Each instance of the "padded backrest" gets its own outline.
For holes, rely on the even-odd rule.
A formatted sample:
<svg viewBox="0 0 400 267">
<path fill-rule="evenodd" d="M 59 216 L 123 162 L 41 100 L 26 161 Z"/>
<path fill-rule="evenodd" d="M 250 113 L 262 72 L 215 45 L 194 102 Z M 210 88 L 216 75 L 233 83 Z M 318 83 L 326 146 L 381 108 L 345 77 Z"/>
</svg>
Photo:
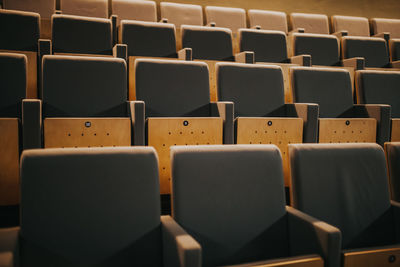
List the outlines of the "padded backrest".
<svg viewBox="0 0 400 267">
<path fill-rule="evenodd" d="M 370 29 L 369 22 L 367 18 L 363 17 L 345 16 L 335 15 L 331 17 L 332 21 L 332 24 L 333 32 L 348 31 L 348 35 L 351 36 L 362 36 L 369 37 L 370 35 Z"/>
<path fill-rule="evenodd" d="M 333 35 L 321 34 L 294 33 L 293 33 L 292 36 L 292 47 L 293 55 L 299 55 L 306 54 L 311 55 L 313 65 L 323 65 L 327 66 L 338 65 L 340 58 L 340 54 L 339 41 L 337 37 Z"/>
<path fill-rule="evenodd" d="M 377 18 L 373 18 L 372 20 L 371 18 L 372 29 L 373 27 L 374 34 L 376 34 L 384 32 L 389 32 L 390 34 L 390 38 L 400 38 L 400 19 L 395 19 Z"/>
<path fill-rule="evenodd" d="M 400 143 L 398 142 L 390 142 L 385 144 L 385 148 L 386 152 L 387 160 L 388 171 L 390 179 L 391 194 L 391 198 L 396 201 L 400 203 Z"/>
<path fill-rule="evenodd" d="M 120 27 L 120 42 L 128 45 L 128 56 L 141 56 L 164 57 L 177 57 L 176 49 L 175 28 L 174 24 L 165 23 L 123 20 Z"/>
<path fill-rule="evenodd" d="M 60 0 L 60 9 L 63 14 L 83 16 L 103 18 L 108 18 L 109 14 L 108 7 L 108 0 Z"/>
<path fill-rule="evenodd" d="M 100 266 L 162 266 L 159 188 L 157 158 L 155 150 L 149 147 L 132 147 L 130 148 L 42 149 L 24 151 L 21 161 L 21 247 L 20 257 L 22 266 L 69 266 L 73 265 Z"/>
<path fill-rule="evenodd" d="M 297 103 L 314 103 L 319 104 L 319 116 L 322 118 L 334 118 L 339 116 L 346 111 L 353 107 L 352 85 L 349 71 L 344 69 L 322 68 L 298 67 L 291 67 L 291 80 L 294 102 Z"/>
<path fill-rule="evenodd" d="M 127 75 L 126 64 L 123 59 L 115 58 L 89 57 L 67 56 L 44 56 L 42 67 L 43 68 L 42 83 L 43 117 L 120 117 L 127 116 Z"/>
<path fill-rule="evenodd" d="M 346 36 L 342 38 L 343 58 L 364 57 L 365 59 L 365 67 L 385 67 L 389 63 L 389 59 L 387 49 L 387 45 L 385 39 L 381 38 L 369 37 L 356 37 Z"/>
<path fill-rule="evenodd" d="M 240 29 L 239 33 L 240 51 L 251 51 L 255 52 L 255 62 L 286 62 L 288 57 L 287 55 L 286 34 L 281 31 L 264 30 L 246 29 Z"/>
<path fill-rule="evenodd" d="M 153 1 L 129 0 L 112 0 L 112 14 L 118 16 L 118 24 L 122 20 L 135 20 L 144 21 L 157 22 L 157 16 L 156 3 Z"/>
<path fill-rule="evenodd" d="M 400 39 L 390 39 L 389 41 L 390 51 L 391 59 L 392 61 L 396 61 L 400 60 Z"/>
<path fill-rule="evenodd" d="M 373 228 L 390 207 L 389 191 L 386 164 L 383 149 L 379 145 L 371 143 L 367 144 L 315 144 L 289 145 L 289 151 L 292 176 L 293 206 L 310 215 L 339 228 L 342 234 L 342 248 L 354 248 L 374 245 L 378 246 L 394 238 L 394 228 L 389 219 L 381 224 L 382 228 Z"/>
<path fill-rule="evenodd" d="M 295 13 L 291 13 L 290 16 L 291 29 L 294 30 L 300 28 L 304 28 L 306 33 L 329 34 L 329 25 L 328 18 L 326 15 L 322 14 L 317 14 Z"/>
<path fill-rule="evenodd" d="M 40 37 L 40 15 L 37 13 L 10 10 L 0 9 L 0 37 L 0 49 L 12 50 L 29 51 L 37 51 L 38 47 L 38 41 Z"/>
<path fill-rule="evenodd" d="M 185 116 L 206 117 L 210 116 L 209 103 L 210 103 L 209 90 L 209 76 L 207 64 L 202 62 L 196 62 L 173 60 L 136 59 L 135 65 L 136 99 L 144 101 L 146 110 L 146 117 L 176 117 Z"/>
<path fill-rule="evenodd" d="M 182 48 L 192 48 L 192 53 L 193 59 L 220 60 L 224 60 L 233 61 L 232 35 L 232 31 L 226 28 L 213 27 L 197 26 L 192 26 L 184 25 L 181 27 L 182 39 Z"/>
<path fill-rule="evenodd" d="M 248 16 L 250 25 L 248 26 L 253 27 L 258 26 L 262 27 L 260 28 L 266 30 L 271 30 L 282 31 L 285 33 L 289 32 L 288 31 L 287 18 L 286 13 L 282 12 L 274 11 L 261 10 L 252 9 L 248 10 Z"/>
<path fill-rule="evenodd" d="M 272 145 L 221 145 L 217 146 L 179 146 L 171 147 L 172 173 L 172 192 L 173 214 L 175 220 L 202 245 L 202 256 L 203 266 L 220 266 L 260 260 L 262 259 L 288 256 L 285 202 L 281 155 L 277 147 Z"/>
<path fill-rule="evenodd" d="M 203 26 L 203 14 L 202 7 L 199 5 L 186 4 L 182 4 L 167 2 L 160 2 L 161 19 L 167 18 L 169 23 L 173 23 L 179 30 L 181 25 L 194 25 Z"/>
<path fill-rule="evenodd" d="M 357 91 L 359 98 L 360 103 L 365 104 L 387 104 L 391 105 L 391 114 L 393 118 L 400 118 L 400 71 L 388 71 L 366 70 L 356 71 L 357 87 Z"/>
<path fill-rule="evenodd" d="M 244 9 L 240 8 L 223 7 L 211 6 L 206 6 L 205 9 L 207 24 L 214 22 L 217 27 L 221 27 L 228 28 L 232 30 L 232 32 L 237 32 L 241 28 L 247 28 L 246 21 L 246 13 Z"/>
<path fill-rule="evenodd" d="M 218 93 L 218 99 L 221 101 L 230 101 L 234 102 L 235 113 L 235 117 L 242 116 L 258 117 L 267 115 L 271 112 L 284 105 L 284 91 L 282 69 L 278 66 L 268 66 L 253 64 L 225 63 L 220 62 L 216 65 Z"/>
<path fill-rule="evenodd" d="M 44 18 L 49 19 L 55 11 L 56 7 L 56 0 L 37 0 L 33 1 L 19 0 L 3 0 L 3 8 L 7 9 L 24 11 L 35 12 L 40 14 L 41 18 Z"/>
<path fill-rule="evenodd" d="M 0 91 L 0 117 L 16 117 L 21 118 L 22 100 L 26 98 L 27 80 L 27 74 L 26 70 L 27 66 L 27 57 L 22 54 L 4 53 L 0 53 L 0 84 L 1 82 Z"/>
<path fill-rule="evenodd" d="M 111 55 L 113 46 L 112 29 L 111 20 L 107 19 L 83 17 L 67 15 L 52 15 L 52 45 L 54 53 L 67 53 L 90 54 L 96 54 Z"/>
</svg>

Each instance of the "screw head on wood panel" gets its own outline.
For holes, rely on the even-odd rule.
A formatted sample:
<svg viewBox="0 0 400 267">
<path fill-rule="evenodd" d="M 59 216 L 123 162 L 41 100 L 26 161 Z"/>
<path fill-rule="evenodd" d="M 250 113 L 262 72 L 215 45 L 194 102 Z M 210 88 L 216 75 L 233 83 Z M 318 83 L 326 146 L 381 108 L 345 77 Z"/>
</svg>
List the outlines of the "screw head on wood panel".
<svg viewBox="0 0 400 267">
<path fill-rule="evenodd" d="M 394 263 L 396 260 L 396 256 L 394 255 L 390 255 L 388 259 L 389 263 Z"/>
<path fill-rule="evenodd" d="M 350 125 L 350 121 L 348 120 L 346 120 L 345 124 L 348 125 Z"/>
<path fill-rule="evenodd" d="M 87 128 L 91 127 L 91 122 L 90 121 L 86 121 L 85 123 L 85 127 L 87 127 Z"/>
<path fill-rule="evenodd" d="M 268 126 L 271 126 L 272 125 L 272 121 L 268 121 Z"/>
<path fill-rule="evenodd" d="M 184 123 L 183 124 L 184 126 L 188 126 L 189 124 L 190 123 L 186 120 L 182 122 Z"/>
</svg>

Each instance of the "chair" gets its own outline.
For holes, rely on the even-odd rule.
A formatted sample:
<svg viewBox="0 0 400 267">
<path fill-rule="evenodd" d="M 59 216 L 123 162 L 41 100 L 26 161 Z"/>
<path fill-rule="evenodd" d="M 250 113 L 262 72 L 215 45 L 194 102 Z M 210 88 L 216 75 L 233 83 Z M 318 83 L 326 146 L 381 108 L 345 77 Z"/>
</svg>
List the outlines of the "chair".
<svg viewBox="0 0 400 267">
<path fill-rule="evenodd" d="M 400 141 L 400 106 L 398 100 L 400 96 L 398 89 L 400 85 L 400 71 L 388 71 L 368 70 L 356 71 L 357 98 L 357 102 L 361 104 L 386 104 L 391 106 L 390 119 L 386 121 L 385 130 L 386 128 L 385 136 L 386 136 L 385 140 L 388 141 L 390 140 L 394 142 Z"/>
<path fill-rule="evenodd" d="M 208 67 L 206 63 L 175 60 L 137 59 L 135 63 L 135 79 L 136 87 L 135 96 L 137 108 L 135 112 L 134 133 L 136 134 L 135 145 L 147 145 L 155 147 L 159 155 L 160 181 L 161 194 L 170 194 L 170 169 L 169 150 L 170 146 L 183 144 L 219 144 L 233 142 L 233 104 L 229 102 L 222 102 L 214 103 L 210 102 Z"/>
<path fill-rule="evenodd" d="M 388 170 L 389 180 L 389 185 L 391 189 L 391 199 L 395 201 L 400 202 L 400 168 L 399 170 L 400 162 L 400 143 L 398 142 L 387 142 L 384 147 L 386 156 Z"/>
<path fill-rule="evenodd" d="M 299 263 L 299 258 L 303 261 L 301 266 L 325 266 L 334 266 L 339 263 L 340 234 L 337 229 L 314 219 L 288 206 L 285 207 L 285 198 L 283 186 L 282 163 L 279 150 L 275 145 L 230 145 L 216 146 L 180 146 L 171 148 L 173 184 L 172 198 L 173 210 L 173 219 L 201 244 L 202 252 L 202 260 L 203 266 L 224 266 L 228 265 L 243 266 L 291 266 Z"/>
<path fill-rule="evenodd" d="M 376 144 L 294 144 L 289 146 L 289 152 L 291 163 L 293 194 L 293 206 L 305 213 L 340 229 L 342 236 L 342 266 L 385 266 L 398 265 L 398 258 L 400 254 L 400 204 L 396 202 L 390 202 L 389 190 L 385 157 L 382 147 Z"/>
<path fill-rule="evenodd" d="M 145 266 L 200 266 L 200 245 L 180 228 L 170 216 L 160 216 L 160 205 L 157 166 L 157 157 L 153 148 L 137 148 L 69 149 L 41 149 L 24 151 L 21 160 L 21 227 L 0 229 L 0 245 L 2 249 L 2 255 L 20 266 Z"/>
<path fill-rule="evenodd" d="M 393 39 L 389 40 L 390 58 L 391 62 L 400 61 L 400 39 Z"/>
<path fill-rule="evenodd" d="M 396 19 L 376 18 L 372 18 L 371 21 L 372 28 L 375 35 L 383 33 L 387 33 L 390 35 L 390 39 L 393 39 L 400 38 L 400 19 Z"/>
<path fill-rule="evenodd" d="M 247 13 L 248 13 L 249 23 L 250 28 L 254 28 L 258 26 L 263 30 L 268 30 L 281 31 L 286 34 L 288 33 L 288 29 L 286 13 L 282 12 L 275 11 L 261 10 L 253 9 L 249 9 Z"/>
<path fill-rule="evenodd" d="M 303 29 L 305 33 L 328 34 L 329 34 L 329 24 L 327 15 L 319 14 L 296 13 L 291 13 L 289 17 L 289 20 L 292 31 L 296 32 L 299 29 Z"/>
<path fill-rule="evenodd" d="M 370 35 L 370 29 L 369 22 L 367 18 L 363 17 L 347 16 L 335 15 L 331 17 L 333 32 L 346 32 L 345 36 L 346 35 L 351 36 L 360 36 L 369 37 Z"/>
<path fill-rule="evenodd" d="M 291 82 L 292 86 L 294 103 L 314 103 L 319 104 L 319 122 L 318 139 L 319 143 L 377 142 L 382 145 L 387 141 L 387 127 L 390 114 L 390 107 L 387 105 L 353 105 L 352 85 L 349 71 L 342 69 L 325 68 L 303 67 L 291 67 Z"/>
<path fill-rule="evenodd" d="M 157 22 L 157 16 L 156 3 L 153 1 L 128 0 L 112 0 L 112 14 L 117 16 L 117 25 L 119 26 L 121 20 L 135 20 L 142 21 Z"/>
<path fill-rule="evenodd" d="M 205 6 L 205 10 L 207 25 L 210 25 L 211 23 L 215 23 L 215 26 L 218 27 L 229 28 L 234 34 L 241 28 L 247 28 L 246 21 L 246 13 L 244 9 L 238 8 L 225 7 L 211 6 Z"/>
<path fill-rule="evenodd" d="M 162 20 L 166 19 L 168 23 L 174 24 L 178 31 L 182 25 L 194 25 L 203 26 L 203 13 L 201 5 L 184 4 L 168 2 L 160 2 L 161 21 Z"/>
<path fill-rule="evenodd" d="M 108 18 L 109 16 L 108 4 L 108 0 L 59 0 L 60 9 L 63 14 L 81 16 L 93 17 L 102 18 Z"/>
</svg>

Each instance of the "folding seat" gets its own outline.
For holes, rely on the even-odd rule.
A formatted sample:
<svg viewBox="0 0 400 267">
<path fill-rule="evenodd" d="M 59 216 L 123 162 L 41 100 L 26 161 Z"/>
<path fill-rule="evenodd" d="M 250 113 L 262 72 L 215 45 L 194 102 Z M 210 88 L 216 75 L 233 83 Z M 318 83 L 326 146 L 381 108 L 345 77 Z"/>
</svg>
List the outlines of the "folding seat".
<svg viewBox="0 0 400 267">
<path fill-rule="evenodd" d="M 134 129 L 135 145 L 147 145 L 155 147 L 159 156 L 160 180 L 161 194 L 170 194 L 170 172 L 169 149 L 172 145 L 199 144 L 219 144 L 233 142 L 233 102 L 210 102 L 208 68 L 207 64 L 203 62 L 198 62 L 174 60 L 136 59 L 135 68 L 136 75 L 135 79 L 136 87 L 135 95 L 136 103 Z"/>
<path fill-rule="evenodd" d="M 281 31 L 287 34 L 288 32 L 287 18 L 286 13 L 282 12 L 265 10 L 249 9 L 248 12 L 249 24 L 250 28 L 254 28 L 258 26 L 261 28 L 259 29 L 268 30 Z"/>
<path fill-rule="evenodd" d="M 388 71 L 366 70 L 361 71 L 357 71 L 356 75 L 357 95 L 357 102 L 361 104 L 386 104 L 391 106 L 390 119 L 384 127 L 386 129 L 385 136 L 386 141 L 392 140 L 393 142 L 400 141 L 400 105 L 399 101 L 400 93 L 399 89 L 400 87 L 400 71 Z"/>
<path fill-rule="evenodd" d="M 387 141 L 387 128 L 390 115 L 390 105 L 354 105 L 353 101 L 351 80 L 349 71 L 342 69 L 325 68 L 303 67 L 291 67 L 291 82 L 292 86 L 294 103 L 314 103 L 319 104 L 319 120 L 318 139 L 319 143 L 373 142 L 377 142 L 383 146 L 384 142 Z"/>
<path fill-rule="evenodd" d="M 289 17 L 290 26 L 293 32 L 298 31 L 298 29 L 302 29 L 305 33 L 327 34 L 331 33 L 329 31 L 329 25 L 328 18 L 326 15 L 322 14 L 317 14 L 297 13 L 291 13 Z"/>
<path fill-rule="evenodd" d="M 390 58 L 391 62 L 400 61 L 400 39 L 391 39 L 389 40 Z"/>
<path fill-rule="evenodd" d="M 316 133 L 315 129 L 318 122 L 318 106 L 314 104 L 285 104 L 284 95 L 283 73 L 281 67 L 270 65 L 227 63 L 217 63 L 216 67 L 218 90 L 218 97 L 219 101 L 231 101 L 234 103 L 235 133 L 235 143 L 240 144 L 274 144 L 278 146 L 282 154 L 283 162 L 283 167 L 286 187 L 290 188 L 290 181 L 287 156 L 287 144 L 292 143 L 315 142 L 316 138 Z"/>
<path fill-rule="evenodd" d="M 63 14 L 71 15 L 84 16 L 102 18 L 108 18 L 109 16 L 108 4 L 108 0 L 59 0 L 60 5 L 60 9 Z"/>
<path fill-rule="evenodd" d="M 142 21 L 157 22 L 157 14 L 156 3 L 153 1 L 129 0 L 112 0 L 112 14 L 117 16 L 117 22 L 119 27 L 121 20 L 137 20 Z"/>
<path fill-rule="evenodd" d="M 347 35 L 348 36 L 360 36 L 369 37 L 370 35 L 370 28 L 368 18 L 364 17 L 346 16 L 339 15 L 335 15 L 331 17 L 331 19 L 333 32 L 345 32 L 343 36 Z"/>
<path fill-rule="evenodd" d="M 228 265 L 241 266 L 323 266 L 336 266 L 339 262 L 340 231 L 336 228 L 312 218 L 286 205 L 283 186 L 282 163 L 278 147 L 271 145 L 229 145 L 215 146 L 180 146 L 171 148 L 173 184 L 172 202 L 174 220 L 201 244 L 203 266 L 224 266 Z"/>
<path fill-rule="evenodd" d="M 383 33 L 387 33 L 390 35 L 390 39 L 396 39 L 400 38 L 400 19 L 396 19 L 376 18 L 372 18 L 371 21 L 372 28 L 375 35 Z"/>
<path fill-rule="evenodd" d="M 400 248 L 400 204 L 390 200 L 386 164 L 383 148 L 376 144 L 294 144 L 289 146 L 291 164 L 294 207 L 315 218 L 340 228 L 342 240 L 341 246 L 342 266 L 395 266 L 399 264 Z"/>
<path fill-rule="evenodd" d="M 385 149 L 387 163 L 389 179 L 389 185 L 391 189 L 391 199 L 395 201 L 400 202 L 400 168 L 399 170 L 400 164 L 400 143 L 398 142 L 387 142 L 384 147 Z"/>
<path fill-rule="evenodd" d="M 199 244 L 191 237 L 169 216 L 160 216 L 160 206 L 157 165 L 157 156 L 153 148 L 129 148 L 40 149 L 25 151 L 21 159 L 21 227 L 0 229 L 0 265 L 5 266 L 14 266 L 13 262 L 22 267 L 28 266 L 200 266 L 201 253 Z M 8 261 L 10 265 L 2 265 Z"/>
</svg>

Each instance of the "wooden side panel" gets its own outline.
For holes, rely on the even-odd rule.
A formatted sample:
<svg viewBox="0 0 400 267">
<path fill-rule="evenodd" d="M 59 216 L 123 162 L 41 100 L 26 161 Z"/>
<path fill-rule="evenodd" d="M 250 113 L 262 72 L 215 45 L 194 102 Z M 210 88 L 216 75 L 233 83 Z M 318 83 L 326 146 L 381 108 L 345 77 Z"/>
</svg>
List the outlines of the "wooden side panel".
<svg viewBox="0 0 400 267">
<path fill-rule="evenodd" d="M 210 96 L 210 101 L 213 102 L 218 101 L 217 89 L 216 70 L 216 66 L 215 68 L 216 63 L 220 62 L 221 61 L 207 60 L 195 60 L 204 62 L 208 65 L 209 71 L 209 78 Z"/>
<path fill-rule="evenodd" d="M 391 248 L 372 250 L 353 252 L 344 253 L 343 258 L 343 267 L 351 267 L 355 266 L 370 267 L 375 267 L 377 266 L 382 267 L 386 267 L 400 266 L 400 247 L 394 247 L 396 248 Z"/>
<path fill-rule="evenodd" d="M 319 143 L 350 143 L 354 142 L 365 143 L 365 142 L 374 143 L 376 142 L 376 120 L 371 118 L 353 118 L 349 119 L 343 118 L 338 119 L 319 119 Z"/>
<path fill-rule="evenodd" d="M 44 144 L 45 148 L 52 148 L 56 147 L 60 148 L 69 147 L 90 147 L 123 146 L 131 146 L 131 122 L 129 118 L 48 118 L 44 120 Z"/>
<path fill-rule="evenodd" d="M 237 118 L 237 131 L 236 144 L 272 144 L 277 145 L 280 150 L 282 155 L 285 186 L 290 187 L 290 174 L 288 152 L 288 144 L 298 143 L 302 143 L 303 133 L 303 120 L 299 118 Z"/>
<path fill-rule="evenodd" d="M 15 205 L 19 203 L 19 124 L 17 118 L 2 118 L 0 121 L 0 132 L 1 130 L 0 142 L 0 206 L 7 205 Z"/>
<path fill-rule="evenodd" d="M 283 261 L 279 261 L 272 263 L 262 264 L 258 265 L 254 265 L 254 267 L 279 267 L 283 266 L 292 267 L 322 267 L 324 266 L 324 262 L 322 258 L 320 257 L 309 257 L 311 258 L 306 258 L 298 259 Z"/>
<path fill-rule="evenodd" d="M 392 122 L 391 131 L 391 142 L 399 142 L 400 140 L 400 119 L 392 119 L 391 122 Z"/>
<path fill-rule="evenodd" d="M 223 123 L 222 118 L 149 118 L 147 123 L 148 131 L 148 145 L 154 147 L 158 153 L 159 159 L 160 187 L 160 194 L 169 194 L 171 191 L 170 184 L 171 180 L 170 161 L 170 146 L 181 145 L 197 145 L 218 144 L 222 144 L 222 139 Z"/>
<path fill-rule="evenodd" d="M 233 55 L 234 55 L 240 52 L 240 48 L 239 39 L 240 39 L 239 34 L 238 32 L 232 32 L 232 43 Z"/>
<path fill-rule="evenodd" d="M 41 18 L 41 26 L 40 33 L 41 39 L 52 39 L 52 32 L 51 23 L 51 19 L 45 18 Z"/>
<path fill-rule="evenodd" d="M 182 39 L 181 30 L 177 28 L 176 31 L 176 50 L 178 51 L 182 49 Z"/>
</svg>

